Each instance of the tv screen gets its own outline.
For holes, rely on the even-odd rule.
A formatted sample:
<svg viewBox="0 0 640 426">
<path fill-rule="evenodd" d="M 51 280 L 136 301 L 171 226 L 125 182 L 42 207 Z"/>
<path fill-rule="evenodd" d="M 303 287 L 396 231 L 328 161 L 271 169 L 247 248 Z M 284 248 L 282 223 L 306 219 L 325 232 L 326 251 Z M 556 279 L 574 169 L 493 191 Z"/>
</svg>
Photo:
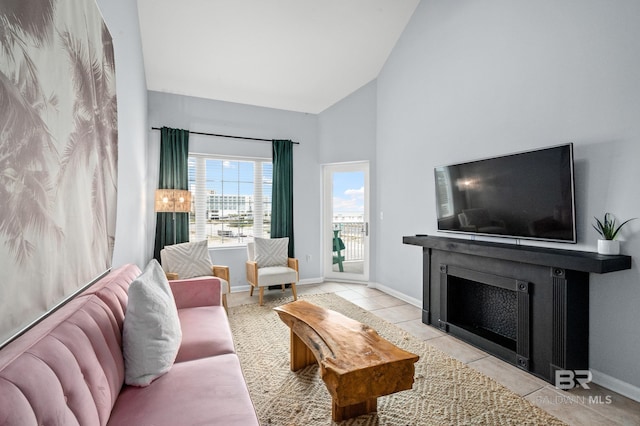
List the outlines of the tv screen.
<svg viewBox="0 0 640 426">
<path fill-rule="evenodd" d="M 574 243 L 576 242 L 573 158 L 573 144 L 566 144 L 547 148 L 435 168 L 435 184 L 438 230 L 448 232 Z"/>
</svg>

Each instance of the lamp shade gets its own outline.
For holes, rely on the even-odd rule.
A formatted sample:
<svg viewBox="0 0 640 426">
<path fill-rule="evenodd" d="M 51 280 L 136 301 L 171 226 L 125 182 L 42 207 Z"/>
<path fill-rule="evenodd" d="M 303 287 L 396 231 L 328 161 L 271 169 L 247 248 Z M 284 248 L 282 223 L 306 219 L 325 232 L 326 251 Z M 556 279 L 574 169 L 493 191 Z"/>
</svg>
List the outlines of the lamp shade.
<svg viewBox="0 0 640 426">
<path fill-rule="evenodd" d="M 191 194 L 189 190 L 167 189 L 157 189 L 155 195 L 155 212 L 190 212 L 191 208 Z"/>
</svg>

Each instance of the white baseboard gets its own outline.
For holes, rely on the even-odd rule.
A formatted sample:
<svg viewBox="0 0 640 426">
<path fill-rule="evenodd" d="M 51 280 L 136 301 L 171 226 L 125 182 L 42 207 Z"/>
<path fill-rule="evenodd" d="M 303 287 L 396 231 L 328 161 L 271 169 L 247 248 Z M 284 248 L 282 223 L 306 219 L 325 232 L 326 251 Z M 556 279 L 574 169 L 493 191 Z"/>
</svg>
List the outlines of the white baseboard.
<svg viewBox="0 0 640 426">
<path fill-rule="evenodd" d="M 613 391 L 636 401 L 640 402 L 640 388 L 596 370 L 590 369 L 592 376 L 592 381 L 597 384 Z"/>
<path fill-rule="evenodd" d="M 236 286 L 232 286 L 230 289 L 230 293 L 234 293 L 238 292 L 249 291 L 251 286 L 247 284 L 248 285 Z"/>
<path fill-rule="evenodd" d="M 303 279 L 298 281 L 297 285 L 302 285 L 319 284 L 324 282 L 324 280 L 322 277 L 319 277 L 315 278 L 311 278 Z"/>
<path fill-rule="evenodd" d="M 390 295 L 406 302 L 410 304 L 419 308 L 422 308 L 422 300 L 408 296 L 391 288 L 376 282 L 369 282 L 368 286 L 379 290 Z"/>
<path fill-rule="evenodd" d="M 352 284 L 367 285 L 371 283 L 367 281 L 358 280 L 354 280 L 339 278 L 334 278 L 328 279 L 324 278 L 323 281 L 324 282 L 339 283 Z"/>
</svg>

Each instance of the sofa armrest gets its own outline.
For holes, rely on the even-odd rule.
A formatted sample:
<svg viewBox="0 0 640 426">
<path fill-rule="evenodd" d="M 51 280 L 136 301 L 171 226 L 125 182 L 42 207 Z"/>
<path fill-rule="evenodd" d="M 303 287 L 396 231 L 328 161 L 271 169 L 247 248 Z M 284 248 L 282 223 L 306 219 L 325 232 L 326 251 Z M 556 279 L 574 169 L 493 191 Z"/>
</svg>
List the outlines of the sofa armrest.
<svg viewBox="0 0 640 426">
<path fill-rule="evenodd" d="M 169 281 L 174 298 L 178 309 L 203 306 L 222 306 L 222 288 L 220 278 L 209 276 L 204 276 L 195 278 Z"/>
</svg>

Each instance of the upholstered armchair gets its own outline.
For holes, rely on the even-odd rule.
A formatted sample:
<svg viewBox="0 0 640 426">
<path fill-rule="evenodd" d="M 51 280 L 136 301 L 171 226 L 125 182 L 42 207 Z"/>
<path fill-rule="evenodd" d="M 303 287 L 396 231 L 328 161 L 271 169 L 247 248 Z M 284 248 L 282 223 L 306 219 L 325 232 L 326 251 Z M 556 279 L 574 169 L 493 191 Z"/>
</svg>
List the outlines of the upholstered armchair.
<svg viewBox="0 0 640 426">
<path fill-rule="evenodd" d="M 259 306 L 263 305 L 264 288 L 269 286 L 280 285 L 284 291 L 286 284 L 290 284 L 294 301 L 297 300 L 296 284 L 299 279 L 298 260 L 294 258 L 288 258 L 288 238 L 265 239 L 259 238 L 255 238 L 255 243 L 251 242 L 247 243 L 246 279 L 250 285 L 250 295 L 253 296 L 254 289 L 258 287 L 259 293 Z"/>
<path fill-rule="evenodd" d="M 167 246 L 161 250 L 160 254 L 162 267 L 169 281 L 183 279 L 189 279 L 200 278 L 205 279 L 213 276 L 220 279 L 222 292 L 222 304 L 227 311 L 227 295 L 230 290 L 230 281 L 229 266 L 213 265 L 208 250 L 208 244 L 206 240 L 202 241 L 177 244 Z"/>
</svg>

